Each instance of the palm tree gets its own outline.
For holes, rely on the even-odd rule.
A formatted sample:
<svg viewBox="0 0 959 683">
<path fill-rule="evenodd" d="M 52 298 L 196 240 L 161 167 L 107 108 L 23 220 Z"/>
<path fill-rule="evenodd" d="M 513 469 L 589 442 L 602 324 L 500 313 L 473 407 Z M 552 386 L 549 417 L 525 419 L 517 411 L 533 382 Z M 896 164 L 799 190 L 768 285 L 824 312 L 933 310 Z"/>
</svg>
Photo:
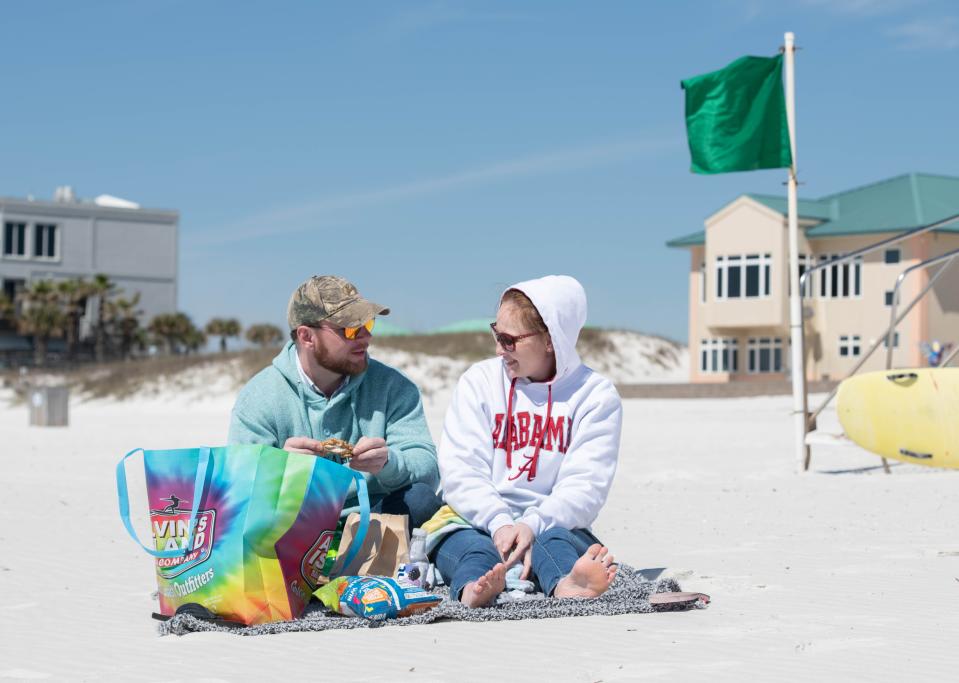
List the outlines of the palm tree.
<svg viewBox="0 0 959 683">
<path fill-rule="evenodd" d="M 106 311 L 108 298 L 116 292 L 116 286 L 106 274 L 96 274 L 87 288 L 88 295 L 97 297 L 97 315 L 94 323 L 95 341 L 95 357 L 98 362 L 102 362 L 105 355 L 106 327 Z"/>
<path fill-rule="evenodd" d="M 13 302 L 9 300 L 3 292 L 0 292 L 0 321 L 9 320 L 13 320 L 14 316 L 14 307 Z"/>
<path fill-rule="evenodd" d="M 187 346 L 197 341 L 196 336 L 197 330 L 188 316 L 181 312 L 169 314 L 160 314 L 153 318 L 148 327 L 149 332 L 163 341 L 168 354 L 172 354 L 181 345 Z"/>
<path fill-rule="evenodd" d="M 125 359 L 129 358 L 132 347 L 141 332 L 139 318 L 143 311 L 137 308 L 140 300 L 140 292 L 135 292 L 132 298 L 119 297 L 108 300 L 105 315 L 106 322 L 110 335 L 118 340 L 122 357 Z"/>
<path fill-rule="evenodd" d="M 34 282 L 20 294 L 21 312 L 17 319 L 18 330 L 20 334 L 31 335 L 33 339 L 36 366 L 45 366 L 49 339 L 62 336 L 67 323 L 67 317 L 62 309 L 59 294 L 53 283 L 47 280 L 39 280 Z"/>
<path fill-rule="evenodd" d="M 247 330 L 245 336 L 249 342 L 256 344 L 262 348 L 279 344 L 284 338 L 282 330 L 278 327 L 274 325 L 265 323 L 251 325 Z"/>
<path fill-rule="evenodd" d="M 83 314 L 88 293 L 89 284 L 83 278 L 63 280 L 56 282 L 56 291 L 65 316 L 65 329 L 67 357 L 71 360 L 75 358 L 77 345 L 79 338 L 80 319 Z"/>
<path fill-rule="evenodd" d="M 220 337 L 220 352 L 224 354 L 227 350 L 227 343 L 226 341 L 228 337 L 238 337 L 241 331 L 241 326 L 238 320 L 234 318 L 213 318 L 207 324 L 205 330 L 206 334 Z"/>
<path fill-rule="evenodd" d="M 207 337 L 205 333 L 191 324 L 190 328 L 187 332 L 183 340 L 183 342 L 187 350 L 187 353 L 194 353 L 199 351 L 207 342 Z"/>
</svg>

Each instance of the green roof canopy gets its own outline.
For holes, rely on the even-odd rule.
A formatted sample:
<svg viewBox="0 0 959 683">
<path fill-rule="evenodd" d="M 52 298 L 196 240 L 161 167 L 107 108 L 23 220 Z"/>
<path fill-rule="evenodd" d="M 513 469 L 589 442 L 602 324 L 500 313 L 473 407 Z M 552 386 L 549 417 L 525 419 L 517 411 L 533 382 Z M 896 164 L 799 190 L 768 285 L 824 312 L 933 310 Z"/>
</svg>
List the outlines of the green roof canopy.
<svg viewBox="0 0 959 683">
<path fill-rule="evenodd" d="M 452 323 L 435 329 L 430 332 L 437 334 L 475 332 L 490 332 L 489 324 L 495 321 L 494 317 L 487 318 L 482 318 L 470 319 Z"/>
<path fill-rule="evenodd" d="M 405 336 L 413 334 L 410 330 L 400 327 L 385 320 L 381 317 L 377 317 L 374 329 L 374 335 L 379 336 Z"/>
</svg>

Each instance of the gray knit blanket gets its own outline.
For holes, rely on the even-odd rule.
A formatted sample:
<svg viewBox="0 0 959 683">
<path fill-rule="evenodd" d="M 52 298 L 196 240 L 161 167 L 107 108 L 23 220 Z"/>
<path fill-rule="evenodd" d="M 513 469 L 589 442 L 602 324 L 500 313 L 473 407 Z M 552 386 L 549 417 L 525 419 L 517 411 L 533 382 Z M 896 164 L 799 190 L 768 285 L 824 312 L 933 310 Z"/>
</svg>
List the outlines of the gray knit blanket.
<svg viewBox="0 0 959 683">
<path fill-rule="evenodd" d="M 305 631 L 321 631 L 333 629 L 375 628 L 387 626 L 402 626 L 431 623 L 438 620 L 447 619 L 477 622 L 568 617 L 596 615 L 615 615 L 675 610 L 676 606 L 651 604 L 648 597 L 655 593 L 681 591 L 679 584 L 672 578 L 650 581 L 628 565 L 620 564 L 611 588 L 598 598 L 546 598 L 508 602 L 484 608 L 469 608 L 449 597 L 448 589 L 441 587 L 433 591 L 444 598 L 440 604 L 430 610 L 407 617 L 378 621 L 340 615 L 330 612 L 320 603 L 313 600 L 301 618 L 240 628 L 217 625 L 182 613 L 159 625 L 160 635 L 184 635 L 191 632 L 206 631 L 223 631 L 246 636 Z"/>
</svg>

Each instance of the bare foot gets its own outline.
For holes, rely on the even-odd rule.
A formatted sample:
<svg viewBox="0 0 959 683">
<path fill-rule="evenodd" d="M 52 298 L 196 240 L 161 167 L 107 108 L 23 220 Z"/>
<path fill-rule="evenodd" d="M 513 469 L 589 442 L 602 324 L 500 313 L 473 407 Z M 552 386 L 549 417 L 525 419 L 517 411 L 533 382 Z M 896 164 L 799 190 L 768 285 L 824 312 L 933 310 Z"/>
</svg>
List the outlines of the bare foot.
<svg viewBox="0 0 959 683">
<path fill-rule="evenodd" d="M 485 606 L 494 600 L 497 595 L 505 589 L 505 582 L 506 566 L 502 563 L 498 563 L 489 572 L 463 587 L 460 601 L 468 607 L 478 607 Z"/>
<path fill-rule="evenodd" d="M 577 560 L 569 574 L 559 581 L 554 590 L 553 597 L 597 597 L 606 591 L 614 579 L 617 569 L 613 562 L 613 557 L 605 546 L 594 544 Z"/>
</svg>

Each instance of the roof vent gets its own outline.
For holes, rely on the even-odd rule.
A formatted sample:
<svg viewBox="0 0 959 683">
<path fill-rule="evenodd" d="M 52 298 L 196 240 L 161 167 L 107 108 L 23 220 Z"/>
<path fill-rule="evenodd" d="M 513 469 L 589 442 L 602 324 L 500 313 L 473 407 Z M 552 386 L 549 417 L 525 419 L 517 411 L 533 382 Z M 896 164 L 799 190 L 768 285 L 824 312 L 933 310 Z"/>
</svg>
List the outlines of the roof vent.
<svg viewBox="0 0 959 683">
<path fill-rule="evenodd" d="M 141 208 L 138 203 L 110 195 L 106 194 L 98 195 L 94 200 L 94 203 L 99 206 L 116 208 L 137 209 Z"/>
<path fill-rule="evenodd" d="M 55 189 L 54 196 L 54 202 L 71 203 L 76 202 L 76 196 L 72 186 L 59 186 Z"/>
</svg>

